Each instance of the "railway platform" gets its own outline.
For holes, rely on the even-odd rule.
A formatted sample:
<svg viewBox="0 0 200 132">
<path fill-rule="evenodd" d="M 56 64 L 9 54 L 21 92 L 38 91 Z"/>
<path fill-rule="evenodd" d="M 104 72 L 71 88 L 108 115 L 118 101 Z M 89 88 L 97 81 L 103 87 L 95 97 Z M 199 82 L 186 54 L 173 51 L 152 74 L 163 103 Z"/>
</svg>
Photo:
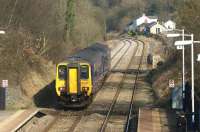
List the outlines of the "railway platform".
<svg viewBox="0 0 200 132">
<path fill-rule="evenodd" d="M 167 111 L 159 108 L 140 108 L 139 111 L 138 119 L 138 123 L 137 132 L 172 132 L 176 131 L 176 116 L 175 112 L 171 111 Z"/>
<path fill-rule="evenodd" d="M 27 120 L 29 120 L 32 116 L 33 115 L 39 111 L 35 109 L 30 109 L 32 110 L 26 110 L 10 111 L 0 111 L 0 131 L 3 132 L 12 132 L 13 130 L 13 132 L 19 127 L 17 126 L 21 126 L 21 124 L 22 124 Z"/>
<path fill-rule="evenodd" d="M 17 112 L 13 110 L 11 111 L 12 110 L 8 111 L 0 110 L 0 123 L 5 121 L 5 120 L 11 116 Z"/>
</svg>

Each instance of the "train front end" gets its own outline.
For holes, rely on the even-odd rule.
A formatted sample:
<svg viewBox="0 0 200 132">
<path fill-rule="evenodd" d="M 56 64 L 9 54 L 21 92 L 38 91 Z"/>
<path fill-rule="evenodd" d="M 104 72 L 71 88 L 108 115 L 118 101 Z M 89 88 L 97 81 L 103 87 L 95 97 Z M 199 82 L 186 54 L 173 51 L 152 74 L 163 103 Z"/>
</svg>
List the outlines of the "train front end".
<svg viewBox="0 0 200 132">
<path fill-rule="evenodd" d="M 81 104 L 86 101 L 91 97 L 92 91 L 92 85 L 91 68 L 90 64 L 85 62 L 69 63 L 65 62 L 67 63 L 61 63 L 57 65 L 56 85 L 56 91 L 58 98 L 59 102 L 63 104 L 64 102 L 64 105 Z"/>
</svg>

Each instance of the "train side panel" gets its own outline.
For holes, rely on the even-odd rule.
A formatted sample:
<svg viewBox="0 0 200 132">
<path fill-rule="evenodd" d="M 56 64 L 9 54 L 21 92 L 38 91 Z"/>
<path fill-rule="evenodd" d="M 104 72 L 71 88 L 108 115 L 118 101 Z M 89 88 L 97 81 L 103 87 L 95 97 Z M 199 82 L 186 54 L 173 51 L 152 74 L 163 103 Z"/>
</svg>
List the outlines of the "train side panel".
<svg viewBox="0 0 200 132">
<path fill-rule="evenodd" d="M 99 88 L 98 85 L 102 80 L 106 74 L 107 73 L 109 72 L 111 63 L 110 62 L 111 57 L 110 53 L 110 49 L 106 45 L 98 43 L 97 43 L 88 48 L 83 50 L 75 55 L 76 57 L 80 57 L 86 60 L 91 64 L 92 72 L 92 76 L 93 86 L 92 93 L 95 93 L 98 89 Z"/>
</svg>

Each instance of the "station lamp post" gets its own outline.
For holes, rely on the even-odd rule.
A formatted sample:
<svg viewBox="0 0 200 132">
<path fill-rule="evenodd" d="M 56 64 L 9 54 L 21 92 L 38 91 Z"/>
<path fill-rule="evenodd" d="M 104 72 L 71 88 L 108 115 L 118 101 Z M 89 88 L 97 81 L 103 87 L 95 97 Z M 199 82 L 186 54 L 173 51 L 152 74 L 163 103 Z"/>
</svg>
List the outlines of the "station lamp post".
<svg viewBox="0 0 200 132">
<path fill-rule="evenodd" d="M 182 48 L 182 84 L 183 98 L 185 98 L 185 47 L 183 46 L 176 46 L 178 47 L 176 48 L 181 50 Z M 181 34 L 175 33 L 171 34 L 167 34 L 167 37 L 174 38 L 182 36 L 180 37 L 182 37 L 182 41 L 184 41 L 186 36 L 187 38 L 189 35 L 189 37 L 192 35 L 186 34 L 185 33 L 184 29 L 180 30 L 179 29 L 175 29 L 175 31 L 180 31 L 183 33 Z"/>
<path fill-rule="evenodd" d="M 195 113 L 194 98 L 194 44 L 196 43 L 200 43 L 200 41 L 194 41 L 194 36 L 195 35 L 191 34 L 191 40 L 177 41 L 175 42 L 175 46 L 185 46 L 190 45 L 191 47 L 191 79 L 192 83 L 191 81 L 192 87 L 191 91 L 192 105 L 192 120 L 193 126 L 195 122 L 195 118 L 194 111 Z"/>
<path fill-rule="evenodd" d="M 8 86 L 8 80 L 2 80 L 2 86 L 0 86 L 0 110 L 5 110 L 6 108 L 6 89 Z M 2 30 L 0 30 L 0 35 L 4 35 L 6 32 Z"/>
</svg>

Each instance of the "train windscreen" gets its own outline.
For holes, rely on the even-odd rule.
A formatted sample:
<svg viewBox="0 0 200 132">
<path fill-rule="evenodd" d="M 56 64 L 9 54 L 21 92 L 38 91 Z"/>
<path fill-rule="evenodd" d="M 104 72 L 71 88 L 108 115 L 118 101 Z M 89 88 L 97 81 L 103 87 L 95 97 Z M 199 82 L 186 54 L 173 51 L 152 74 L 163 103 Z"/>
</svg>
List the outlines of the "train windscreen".
<svg viewBox="0 0 200 132">
<path fill-rule="evenodd" d="M 60 65 L 58 68 L 58 73 L 59 79 L 64 80 L 68 79 L 67 78 L 67 67 L 63 65 Z"/>
<path fill-rule="evenodd" d="M 88 79 L 89 77 L 89 67 L 87 65 L 83 65 L 81 66 L 80 75 L 81 79 Z"/>
</svg>

